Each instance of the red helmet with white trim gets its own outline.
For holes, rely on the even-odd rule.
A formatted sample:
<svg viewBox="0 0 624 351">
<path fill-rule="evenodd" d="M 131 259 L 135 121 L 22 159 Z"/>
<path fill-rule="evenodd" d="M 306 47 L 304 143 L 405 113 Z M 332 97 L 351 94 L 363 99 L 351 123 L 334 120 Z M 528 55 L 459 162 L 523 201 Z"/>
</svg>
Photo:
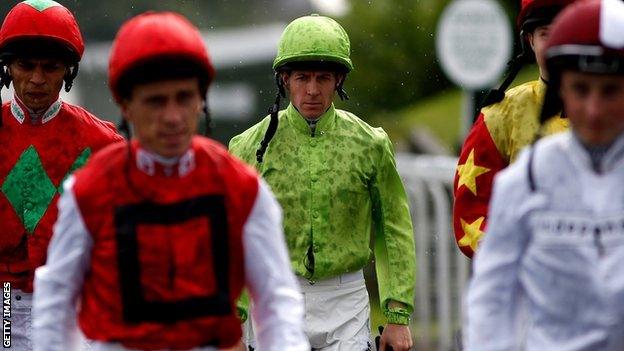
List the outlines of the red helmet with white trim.
<svg viewBox="0 0 624 351">
<path fill-rule="evenodd" d="M 584 0 L 567 7 L 555 20 L 551 26 L 550 32 L 545 51 L 545 60 L 550 79 L 550 83 L 542 112 L 542 120 L 555 114 L 560 110 L 561 102 L 557 95 L 562 71 L 568 70 L 596 74 L 624 74 L 624 2 L 617 0 Z"/>
<path fill-rule="evenodd" d="M 0 31 L 0 54 L 5 54 L 9 46 L 14 43 L 25 40 L 36 40 L 47 39 L 60 44 L 68 49 L 71 63 L 75 63 L 79 62 L 84 51 L 84 42 L 78 25 L 72 13 L 66 8 L 57 2 L 50 0 L 28 0 L 19 3 L 11 9 L 5 18 Z"/>
<path fill-rule="evenodd" d="M 110 55 L 108 80 L 109 86 L 118 104 L 123 100 L 128 83 L 126 79 L 130 74 L 144 67 L 146 63 L 161 59 L 172 60 L 179 63 L 187 63 L 197 68 L 198 76 L 204 97 L 208 87 L 214 76 L 215 72 L 199 30 L 184 17 L 179 14 L 171 12 L 154 12 L 150 11 L 135 17 L 123 24 L 115 38 Z M 168 72 L 151 72 L 156 79 Z"/>
</svg>

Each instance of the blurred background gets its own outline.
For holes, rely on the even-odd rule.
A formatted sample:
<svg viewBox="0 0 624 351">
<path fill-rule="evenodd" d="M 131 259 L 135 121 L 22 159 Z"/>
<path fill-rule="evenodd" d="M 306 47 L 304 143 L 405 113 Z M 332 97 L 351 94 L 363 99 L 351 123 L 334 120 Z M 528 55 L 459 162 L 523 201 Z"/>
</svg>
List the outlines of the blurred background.
<svg viewBox="0 0 624 351">
<path fill-rule="evenodd" d="M 349 75 L 345 86 L 352 100 L 344 102 L 336 101 L 337 107 L 347 109 L 374 125 L 384 127 L 390 134 L 398 150 L 455 153 L 461 141 L 460 129 L 461 99 L 458 89 L 454 88 L 442 72 L 435 54 L 435 29 L 441 13 L 450 0 L 157 0 L 102 1 L 96 0 L 57 0 L 75 13 L 87 45 L 77 81 L 68 99 L 83 106 L 102 118 L 115 121 L 119 120 L 119 113 L 107 88 L 106 73 L 110 45 L 119 26 L 130 17 L 148 10 L 175 10 L 185 15 L 202 30 L 217 70 L 217 78 L 210 91 L 210 104 L 215 123 L 214 137 L 225 144 L 233 136 L 265 116 L 275 92 L 271 67 L 279 37 L 286 24 L 295 18 L 314 12 L 334 17 L 345 27 L 351 39 L 353 61 L 356 69 Z M 506 0 L 499 2 L 508 14 L 511 24 L 516 15 L 519 1 Z M 412 145 L 421 133 L 431 137 L 429 149 Z M 0 3 L 0 13 L 6 14 L 19 0 L 5 0 Z M 520 80 L 534 79 L 535 72 L 520 76 Z"/>
<path fill-rule="evenodd" d="M 351 111 L 374 126 L 381 126 L 388 132 L 398 153 L 397 162 L 410 198 L 414 222 L 418 267 L 415 306 L 412 328 L 418 350 L 456 350 L 460 348 L 458 338 L 461 327 L 461 295 L 469 273 L 469 263 L 456 248 L 450 224 L 452 181 L 457 160 L 456 156 L 467 128 L 461 124 L 466 115 L 473 114 L 488 86 L 467 91 L 453 85 L 443 72 L 436 54 L 436 31 L 442 12 L 452 0 L 136 0 L 112 1 L 90 0 L 56 0 L 74 12 L 87 45 L 74 88 L 62 98 L 84 107 L 104 119 L 119 122 L 120 114 L 108 90 L 106 74 L 111 43 L 120 25 L 134 15 L 150 10 L 174 10 L 186 16 L 201 29 L 217 71 L 217 77 L 209 92 L 209 104 L 215 125 L 213 137 L 225 144 L 234 136 L 263 118 L 275 95 L 272 65 L 280 35 L 287 23 L 300 16 L 315 13 L 331 16 L 344 26 L 350 37 L 355 70 L 348 76 L 345 87 L 351 99 L 347 101 L 336 100 L 337 107 Z M 519 6 L 518 0 L 490 0 L 499 4 L 508 20 L 513 41 L 518 36 L 514 25 Z M 535 66 L 524 69 L 512 86 L 538 77 Z M 373 302 L 371 316 L 373 333 L 384 322 L 377 304 Z M 374 270 L 369 267 L 366 271 L 371 299 L 377 299 Z M 4 16 L 19 0 L 2 0 L 0 11 Z M 13 93 L 3 88 L 3 102 Z M 515 42 L 514 53 L 520 49 Z"/>
</svg>

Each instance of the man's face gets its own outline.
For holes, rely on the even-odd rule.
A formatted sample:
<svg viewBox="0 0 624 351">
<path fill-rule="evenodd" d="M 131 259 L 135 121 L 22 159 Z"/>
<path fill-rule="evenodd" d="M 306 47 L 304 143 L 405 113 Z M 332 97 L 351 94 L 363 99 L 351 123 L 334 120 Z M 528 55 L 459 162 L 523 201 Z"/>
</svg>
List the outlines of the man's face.
<svg viewBox="0 0 624 351">
<path fill-rule="evenodd" d="M 571 71 L 564 71 L 562 75 L 560 93 L 564 106 L 565 112 L 571 123 L 573 130 L 585 144 L 592 146 L 605 146 L 613 142 L 624 130 L 624 76 L 590 74 Z"/>
<path fill-rule="evenodd" d="M 316 119 L 326 112 L 332 103 L 336 87 L 339 78 L 336 73 L 329 71 L 293 71 L 289 73 L 285 73 L 283 77 L 285 85 L 288 90 L 290 100 L 305 119 L 312 120 Z"/>
<path fill-rule="evenodd" d="M 175 157 L 183 155 L 189 147 L 193 136 L 197 130 L 197 124 L 203 101 L 200 92 L 197 78 L 189 78 L 187 79 L 171 80 L 142 84 L 134 87 L 130 98 L 121 103 L 121 107 L 124 118 L 133 125 L 135 136 L 143 147 L 163 157 Z"/>
<path fill-rule="evenodd" d="M 533 32 L 528 34 L 528 39 L 532 49 L 533 49 L 540 72 L 542 78 L 548 79 L 546 70 L 544 52 L 548 38 L 550 27 L 550 25 L 544 25 L 536 28 Z"/>
<path fill-rule="evenodd" d="M 8 67 L 12 79 L 15 92 L 18 98 L 30 109 L 38 112 L 46 109 L 57 100 L 63 84 L 63 79 L 68 68 L 62 60 L 45 58 L 41 59 L 27 58 L 16 58 Z"/>
</svg>

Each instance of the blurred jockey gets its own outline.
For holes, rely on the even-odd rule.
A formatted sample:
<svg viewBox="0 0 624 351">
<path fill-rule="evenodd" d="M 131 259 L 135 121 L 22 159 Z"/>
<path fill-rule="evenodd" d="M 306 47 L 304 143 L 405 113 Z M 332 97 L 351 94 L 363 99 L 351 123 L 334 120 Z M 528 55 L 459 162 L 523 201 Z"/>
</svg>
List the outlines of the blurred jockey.
<svg viewBox="0 0 624 351">
<path fill-rule="evenodd" d="M 562 107 L 570 121 L 571 131 L 543 139 L 521 154 L 517 161 L 496 178 L 487 233 L 474 259 L 474 274 L 467 296 L 467 350 L 594 350 L 624 350 L 624 203 L 624 62 L 624 3 L 618 0 L 586 0 L 571 5 L 555 18 L 543 53 L 550 79 L 541 116 L 543 121 L 557 115 Z"/>
<path fill-rule="evenodd" d="M 462 147 L 454 183 L 454 197 L 453 222 L 456 240 L 460 250 L 468 257 L 472 256 L 483 234 L 487 221 L 488 204 L 490 200 L 494 176 L 517 158 L 521 149 L 532 142 L 538 130 L 539 124 L 538 120 L 541 103 L 549 79 L 542 56 L 552 20 L 559 11 L 574 0 L 522 0 L 520 13 L 517 19 L 523 51 L 512 63 L 509 74 L 502 87 L 490 92 L 477 120 L 470 131 Z M 513 80 L 523 64 L 532 60 L 536 60 L 540 74 L 539 79 L 513 88 L 506 92 L 504 91 Z M 555 118 L 544 126 L 545 133 L 550 134 L 565 130 L 569 126 L 566 118 Z"/>
</svg>

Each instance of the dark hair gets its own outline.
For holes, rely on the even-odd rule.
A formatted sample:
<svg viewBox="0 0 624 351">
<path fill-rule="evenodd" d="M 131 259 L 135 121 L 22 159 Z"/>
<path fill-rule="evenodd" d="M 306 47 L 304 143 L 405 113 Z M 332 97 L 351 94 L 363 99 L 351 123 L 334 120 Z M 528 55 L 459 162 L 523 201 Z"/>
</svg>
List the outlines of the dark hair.
<svg viewBox="0 0 624 351">
<path fill-rule="evenodd" d="M 23 38 L 10 42 L 0 49 L 0 58 L 5 65 L 9 64 L 14 60 L 18 58 L 35 59 L 49 58 L 62 60 L 68 66 L 76 65 L 79 60 L 79 56 L 72 49 L 58 41 L 44 38 Z"/>
<path fill-rule="evenodd" d="M 195 61 L 185 57 L 160 57 L 150 60 L 139 62 L 123 74 L 118 81 L 116 89 L 122 99 L 131 99 L 134 86 L 162 81 L 192 78 L 198 78 L 199 88 L 202 97 L 206 97 L 209 79 L 208 74 L 203 67 Z"/>
<path fill-rule="evenodd" d="M 522 23 L 521 30 L 523 34 L 533 33 L 536 28 L 542 26 L 549 25 L 560 11 L 565 7 L 561 5 L 554 5 L 552 6 L 542 7 L 538 8 L 531 12 L 527 15 L 525 21 Z"/>
<path fill-rule="evenodd" d="M 326 61 L 320 60 L 318 61 L 297 61 L 289 62 L 275 69 L 278 72 L 288 72 L 296 70 L 299 71 L 330 71 L 335 72 L 341 74 L 348 74 L 348 68 L 342 64 L 337 62 L 331 61 Z"/>
</svg>

